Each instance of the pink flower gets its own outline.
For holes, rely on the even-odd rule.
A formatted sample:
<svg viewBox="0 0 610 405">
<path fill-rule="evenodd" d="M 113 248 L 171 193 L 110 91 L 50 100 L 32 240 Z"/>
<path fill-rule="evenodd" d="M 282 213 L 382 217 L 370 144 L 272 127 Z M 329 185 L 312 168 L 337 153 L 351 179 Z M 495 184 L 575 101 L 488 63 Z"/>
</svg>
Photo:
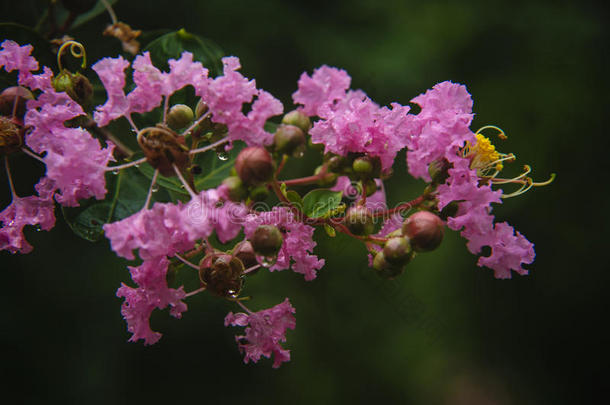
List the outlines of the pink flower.
<svg viewBox="0 0 610 405">
<path fill-rule="evenodd" d="M 528 271 L 522 268 L 522 264 L 529 264 L 533 262 L 535 255 L 533 248 L 533 244 L 526 239 L 523 235 L 515 231 L 507 222 L 495 223 L 493 232 L 489 236 L 490 238 L 487 245 L 491 247 L 491 255 L 487 257 L 479 257 L 478 266 L 485 266 L 494 270 L 495 278 L 511 278 L 511 269 L 521 275 L 527 275 Z"/>
<path fill-rule="evenodd" d="M 245 220 L 244 230 L 246 237 L 251 238 L 258 225 L 265 225 L 269 224 L 277 226 L 282 232 L 284 238 L 283 243 L 278 253 L 276 262 L 270 267 L 270 271 L 289 269 L 293 260 L 292 267 L 293 271 L 305 275 L 305 280 L 310 281 L 316 278 L 316 271 L 323 267 L 325 261 L 312 254 L 314 248 L 316 243 L 313 239 L 314 228 L 299 221 L 295 218 L 293 213 L 287 207 L 274 207 L 271 211 L 248 215 Z"/>
<path fill-rule="evenodd" d="M 19 70 L 18 80 L 20 85 L 26 85 L 28 79 L 32 76 L 31 72 L 38 70 L 39 65 L 35 58 L 30 55 L 33 49 L 32 45 L 21 46 L 15 42 L 10 40 L 6 40 L 1 43 L 2 49 L 0 49 L 0 68 L 3 67 L 8 72 L 15 70 Z"/>
<path fill-rule="evenodd" d="M 125 94 L 123 89 L 125 85 L 125 69 L 130 66 L 128 61 L 119 56 L 118 58 L 103 58 L 91 67 L 99 76 L 107 92 L 108 98 L 105 104 L 97 107 L 93 117 L 99 126 L 105 126 L 111 121 L 123 116 L 128 116 L 131 111 L 130 109 L 131 105 Z"/>
<path fill-rule="evenodd" d="M 132 335 L 129 341 L 134 342 L 142 339 L 146 345 L 151 345 L 157 342 L 161 337 L 161 333 L 152 331 L 149 320 L 154 308 L 163 309 L 169 306 L 171 315 L 177 318 L 181 318 L 183 312 L 187 311 L 187 306 L 182 300 L 186 295 L 182 287 L 175 289 L 167 287 L 166 275 L 169 262 L 166 257 L 160 257 L 148 260 L 138 267 L 129 267 L 133 281 L 139 286 L 135 289 L 124 284 L 117 290 L 116 296 L 125 298 L 121 312 L 128 325 L 128 330 Z"/>
<path fill-rule="evenodd" d="M 283 107 L 280 102 L 268 93 L 262 90 L 257 90 L 255 80 L 249 80 L 236 71 L 241 67 L 238 57 L 226 57 L 222 59 L 224 66 L 223 75 L 211 80 L 207 89 L 202 93 L 202 97 L 208 106 L 214 122 L 225 124 L 228 129 L 228 138 L 233 141 L 242 140 L 250 146 L 260 146 L 270 144 L 273 140 L 273 135 L 264 130 L 264 124 L 270 117 L 283 113 Z M 252 102 L 255 96 L 258 98 L 252 103 L 252 109 L 246 116 L 243 112 L 243 105 Z"/>
<path fill-rule="evenodd" d="M 412 116 L 408 115 L 409 107 L 392 104 L 391 109 L 385 107 L 381 108 L 371 100 L 361 91 L 348 91 L 350 79 L 345 71 L 324 66 L 315 71 L 311 79 L 304 73 L 299 81 L 299 90 L 293 94 L 294 101 L 304 105 L 303 111 L 310 115 L 317 115 L 322 119 L 316 122 L 310 132 L 313 143 L 321 143 L 325 145 L 325 151 L 344 156 L 351 152 L 380 157 L 383 170 L 388 170 L 393 164 L 397 152 L 405 146 L 412 130 Z"/>
<path fill-rule="evenodd" d="M 278 368 L 282 363 L 290 360 L 290 351 L 283 348 L 280 344 L 286 341 L 285 333 L 287 329 L 295 329 L 295 321 L 294 314 L 295 310 L 291 305 L 287 297 L 285 301 L 271 308 L 248 314 L 244 313 L 233 314 L 232 312 L 227 315 L 225 319 L 225 326 L 246 326 L 245 334 L 240 336 L 236 336 L 239 348 L 245 354 L 244 359 L 244 364 L 250 361 L 257 362 L 263 356 L 269 358 L 274 354 L 274 360 L 273 367 Z"/>
<path fill-rule="evenodd" d="M 303 105 L 302 111 L 306 114 L 310 116 L 320 115 L 319 111 L 321 107 L 331 105 L 336 101 L 344 98 L 346 91 L 350 88 L 351 78 L 346 71 L 324 65 L 315 70 L 311 78 L 304 72 L 301 76 L 298 82 L 298 90 L 292 96 L 295 104 L 299 104 Z"/>
<path fill-rule="evenodd" d="M 14 197 L 12 203 L 0 213 L 0 221 L 3 225 L 0 229 L 0 250 L 7 250 L 13 253 L 28 253 L 32 251 L 32 246 L 28 243 L 23 234 L 23 229 L 25 225 L 38 226 L 43 230 L 48 231 L 55 225 L 54 206 L 52 198 L 52 192 L 49 187 L 50 181 L 44 177 L 36 187 L 40 196 L 18 197 Z"/>
<path fill-rule="evenodd" d="M 29 103 L 29 108 L 25 117 L 25 125 L 30 126 L 31 130 L 26 137 L 26 144 L 37 153 L 46 153 L 43 160 L 47 167 L 47 175 L 59 191 L 55 197 L 58 202 L 65 206 L 78 206 L 78 200 L 94 197 L 98 199 L 103 199 L 106 193 L 105 180 L 105 170 L 109 161 L 114 160 L 112 154 L 114 146 L 110 145 L 105 148 L 101 148 L 100 143 L 82 128 L 67 128 L 63 123 L 84 113 L 81 107 L 64 93 L 57 93 L 52 88 L 41 94 L 39 98 Z"/>
</svg>

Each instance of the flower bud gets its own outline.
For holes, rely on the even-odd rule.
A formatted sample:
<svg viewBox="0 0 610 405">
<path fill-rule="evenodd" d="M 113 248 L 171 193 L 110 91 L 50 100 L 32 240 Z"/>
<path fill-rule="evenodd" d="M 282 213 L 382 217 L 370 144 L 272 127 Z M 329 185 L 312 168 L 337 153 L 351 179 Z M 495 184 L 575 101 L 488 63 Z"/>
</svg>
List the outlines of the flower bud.
<svg viewBox="0 0 610 405">
<path fill-rule="evenodd" d="M 430 251 L 436 249 L 440 244 L 443 238 L 444 232 L 444 225 L 442 220 L 436 215 L 427 211 L 419 211 L 410 216 L 403 222 L 402 229 L 403 235 L 408 237 L 412 246 L 415 251 L 422 252 Z"/>
<path fill-rule="evenodd" d="M 338 174 L 331 172 L 327 171 L 318 181 L 317 183 L 322 187 L 331 187 L 335 185 L 338 178 Z M 316 176 L 320 174 L 324 167 L 323 165 L 316 167 L 314 174 Z"/>
<path fill-rule="evenodd" d="M 14 152 L 18 151 L 21 147 L 23 142 L 22 133 L 21 129 L 8 118 L 0 116 L 0 155 L 7 155 Z"/>
<path fill-rule="evenodd" d="M 256 201 L 257 202 L 266 200 L 270 193 L 269 194 L 269 190 L 265 185 L 262 185 L 254 187 L 250 190 L 249 196 L 252 201 Z"/>
<path fill-rule="evenodd" d="M 231 201 L 238 202 L 243 201 L 247 197 L 248 193 L 240 178 L 236 176 L 231 176 L 224 179 L 222 183 L 226 188 L 228 192 L 228 196 Z"/>
<path fill-rule="evenodd" d="M 256 254 L 267 257 L 276 255 L 281 247 L 283 242 L 283 237 L 281 232 L 276 226 L 270 225 L 260 225 L 255 231 L 253 236 L 249 239 Z"/>
<path fill-rule="evenodd" d="M 406 238 L 402 237 L 394 237 L 389 239 L 385 244 L 383 250 L 384 258 L 390 263 L 394 265 L 403 265 L 407 263 L 411 258 L 412 249 L 409 242 Z"/>
<path fill-rule="evenodd" d="M 26 101 L 34 98 L 32 93 L 26 88 L 18 86 L 14 86 L 4 89 L 0 95 L 0 115 L 8 117 L 13 117 L 13 111 L 15 111 L 15 118 L 22 120 L 26 110 Z"/>
<path fill-rule="evenodd" d="M 254 250 L 251 243 L 248 241 L 242 241 L 236 248 L 234 252 L 234 256 L 241 260 L 245 268 L 249 268 L 254 266 L 258 264 Z"/>
<path fill-rule="evenodd" d="M 176 104 L 169 109 L 167 116 L 167 123 L 170 128 L 175 129 L 180 129 L 186 127 L 193 122 L 194 114 L 192 110 L 189 106 L 182 104 Z"/>
<path fill-rule="evenodd" d="M 302 156 L 305 149 L 305 145 L 306 141 L 304 133 L 299 127 L 292 125 L 284 125 L 279 125 L 276 131 L 274 137 L 275 150 L 280 153 L 288 155 L 292 155 L 298 157 Z"/>
<path fill-rule="evenodd" d="M 302 112 L 297 110 L 294 110 L 284 115 L 282 122 L 283 124 L 292 125 L 297 127 L 301 129 L 303 133 L 307 133 L 311 127 L 311 122 L 308 116 Z"/>
<path fill-rule="evenodd" d="M 209 108 L 206 102 L 201 99 L 201 97 L 197 103 L 195 113 L 196 118 L 198 119 L 206 113 L 208 112 Z"/>
<path fill-rule="evenodd" d="M 381 168 L 381 163 L 379 158 L 375 158 L 368 156 L 363 156 L 355 158 L 353 162 L 352 167 L 354 173 L 361 178 L 372 178 L 380 176 Z"/>
<path fill-rule="evenodd" d="M 273 163 L 272 158 L 268 151 L 262 147 L 247 147 L 240 152 L 235 162 L 235 168 L 238 175 L 246 185 L 253 185 L 262 183 L 270 179 L 273 173 Z"/>
<path fill-rule="evenodd" d="M 160 128 L 154 128 L 148 132 L 146 137 L 142 136 L 138 136 L 138 141 L 146 157 L 149 164 L 159 170 L 160 174 L 167 177 L 171 177 L 175 175 L 174 164 L 181 169 L 185 168 L 189 163 L 189 158 L 188 149 L 184 146 L 182 137 L 177 137 L 167 130 Z"/>
<path fill-rule="evenodd" d="M 90 82 L 86 77 L 79 73 L 72 74 L 70 71 L 64 70 L 52 80 L 52 84 L 56 91 L 61 92 L 66 92 L 70 98 L 71 98 L 81 106 L 86 106 L 91 101 L 93 94 L 93 87 Z"/>
<path fill-rule="evenodd" d="M 349 209 L 344 219 L 345 224 L 352 233 L 356 235 L 367 235 L 373 232 L 374 226 L 373 219 L 366 207 L 362 206 L 355 206 Z"/>
<path fill-rule="evenodd" d="M 405 265 L 396 265 L 389 262 L 385 256 L 384 252 L 380 250 L 375 256 L 373 260 L 373 268 L 377 274 L 381 277 L 385 279 L 393 279 L 403 273 L 405 269 Z"/>
<path fill-rule="evenodd" d="M 338 173 L 342 172 L 344 168 L 348 166 L 349 163 L 345 157 L 337 155 L 330 155 L 326 161 L 327 168 L 329 171 Z"/>
<path fill-rule="evenodd" d="M 364 182 L 364 186 L 366 187 L 366 193 L 367 197 L 369 197 L 374 194 L 377 190 L 377 184 L 375 180 L 373 179 L 369 179 Z"/>
<path fill-rule="evenodd" d="M 200 263 L 199 277 L 201 282 L 205 285 L 207 290 L 219 296 L 226 297 L 234 297 L 238 296 L 241 290 L 243 283 L 241 276 L 244 270 L 244 266 L 242 262 L 239 258 L 225 254 L 220 255 L 206 256 Z"/>
</svg>

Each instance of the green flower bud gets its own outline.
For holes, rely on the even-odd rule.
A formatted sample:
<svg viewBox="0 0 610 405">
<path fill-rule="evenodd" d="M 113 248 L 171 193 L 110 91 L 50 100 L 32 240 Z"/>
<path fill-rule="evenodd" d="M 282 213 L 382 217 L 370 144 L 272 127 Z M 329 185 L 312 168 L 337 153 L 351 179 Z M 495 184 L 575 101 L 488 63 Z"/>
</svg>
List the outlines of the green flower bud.
<svg viewBox="0 0 610 405">
<path fill-rule="evenodd" d="M 70 98 L 71 98 L 81 106 L 87 106 L 91 100 L 93 95 L 93 87 L 88 79 L 80 73 L 73 74 L 66 70 L 64 70 L 53 79 L 52 84 L 55 90 L 59 92 L 66 92 Z"/>
<path fill-rule="evenodd" d="M 373 219 L 366 207 L 362 206 L 355 206 L 349 209 L 344 219 L 345 224 L 352 233 L 356 235 L 367 235 L 372 233 L 374 229 L 374 224 Z"/>
<path fill-rule="evenodd" d="M 372 178 L 379 177 L 381 173 L 381 163 L 378 157 L 361 156 L 353 160 L 352 167 L 353 171 L 355 175 L 361 178 Z"/>
<path fill-rule="evenodd" d="M 336 155 L 329 155 L 328 159 L 326 160 L 326 164 L 329 171 L 338 173 L 342 172 L 343 169 L 348 166 L 349 163 L 345 157 Z"/>
<path fill-rule="evenodd" d="M 243 201 L 247 197 L 248 193 L 246 188 L 241 180 L 238 176 L 230 176 L 223 180 L 222 184 L 227 187 L 229 197 L 231 201 L 238 202 Z"/>
<path fill-rule="evenodd" d="M 283 237 L 281 231 L 276 226 L 270 225 L 260 225 L 255 231 L 250 241 L 256 254 L 267 257 L 276 255 L 281 247 L 283 242 Z"/>
<path fill-rule="evenodd" d="M 208 112 L 209 108 L 206 102 L 203 101 L 203 99 L 199 99 L 196 106 L 195 114 L 197 119 L 198 119 L 206 113 Z"/>
<path fill-rule="evenodd" d="M 192 110 L 189 106 L 182 104 L 177 104 L 171 107 L 167 115 L 167 123 L 170 128 L 175 129 L 180 129 L 186 127 L 193 122 L 194 114 Z"/>
<path fill-rule="evenodd" d="M 377 190 L 377 184 L 375 180 L 373 179 L 369 179 L 364 182 L 364 184 L 366 188 L 366 193 L 367 197 L 369 197 L 374 194 Z"/>
<path fill-rule="evenodd" d="M 4 89 L 0 95 L 0 115 L 8 117 L 13 117 L 13 110 L 15 113 L 15 118 L 22 120 L 26 110 L 26 104 L 27 100 L 34 99 L 33 94 L 26 87 L 14 86 Z"/>
<path fill-rule="evenodd" d="M 246 185 L 255 185 L 265 182 L 271 178 L 273 173 L 273 163 L 272 158 L 268 151 L 262 147 L 247 147 L 240 152 L 235 162 L 235 168 L 238 175 Z"/>
<path fill-rule="evenodd" d="M 444 222 L 436 215 L 427 211 L 419 211 L 407 218 L 403 223 L 402 228 L 402 232 L 404 236 L 408 237 L 412 246 L 415 251 L 422 252 L 430 251 L 436 249 L 442 241 L 444 233 Z"/>
<path fill-rule="evenodd" d="M 306 139 L 303 131 L 299 127 L 292 125 L 280 125 L 277 129 L 274 136 L 274 142 L 276 151 L 283 154 L 301 157 L 304 151 Z"/>
<path fill-rule="evenodd" d="M 373 268 L 377 274 L 381 277 L 385 279 L 393 279 L 400 275 L 404 272 L 406 266 L 404 264 L 400 265 L 396 265 L 389 262 L 385 256 L 384 252 L 380 250 L 375 256 L 373 260 Z"/>
<path fill-rule="evenodd" d="M 385 244 L 383 249 L 383 253 L 386 260 L 390 263 L 396 265 L 403 265 L 407 263 L 411 258 L 412 249 L 409 242 L 406 238 L 402 237 L 394 237 L 389 239 Z"/>
<path fill-rule="evenodd" d="M 327 171 L 318 182 L 318 184 L 322 187 L 331 187 L 335 185 L 338 178 L 338 174 L 331 172 Z M 316 167 L 314 174 L 316 176 L 320 174 L 324 167 L 323 165 Z"/>
<path fill-rule="evenodd" d="M 311 121 L 307 115 L 300 111 L 294 110 L 284 115 L 282 122 L 283 124 L 292 125 L 297 127 L 301 129 L 303 133 L 307 133 L 311 127 Z"/>
</svg>

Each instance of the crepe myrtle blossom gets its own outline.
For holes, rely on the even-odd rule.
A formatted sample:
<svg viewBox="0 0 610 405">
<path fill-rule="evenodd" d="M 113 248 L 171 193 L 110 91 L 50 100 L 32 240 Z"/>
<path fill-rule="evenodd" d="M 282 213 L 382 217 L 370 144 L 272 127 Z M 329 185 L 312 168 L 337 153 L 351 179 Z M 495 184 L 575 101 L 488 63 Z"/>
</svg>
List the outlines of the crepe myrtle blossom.
<svg viewBox="0 0 610 405">
<path fill-rule="evenodd" d="M 229 312 L 223 324 L 246 328 L 236 339 L 246 363 L 273 357 L 274 369 L 290 359 L 290 352 L 282 347 L 288 329 L 295 329 L 295 311 L 288 298 L 273 307 L 255 312 L 246 307 L 245 280 L 266 267 L 271 272 L 290 269 L 312 282 L 326 261 L 316 255 L 315 229 L 321 229 L 332 239 L 341 233 L 363 244 L 369 256 L 369 266 L 382 278 L 395 279 L 417 255 L 435 250 L 441 244 L 446 227 L 462 233 L 469 251 L 478 256 L 486 246 L 491 254 L 479 257 L 477 265 L 492 268 L 496 278 L 510 278 L 513 272 L 524 275 L 535 256 L 533 244 L 506 222 L 495 222 L 491 206 L 541 184 L 529 178 L 530 166 L 514 178 L 501 178 L 504 164 L 516 160 L 513 154 L 500 153 L 486 135 L 493 131 L 501 138 L 506 134 L 494 125 L 471 131 L 473 101 L 465 86 L 445 81 L 411 100 L 422 108 L 418 114 L 397 103 L 380 107 L 361 90 L 351 90 L 351 77 L 344 71 L 327 65 L 301 75 L 293 100 L 297 109 L 284 115 L 277 128 L 267 120 L 284 112 L 280 101 L 241 74 L 238 57 L 223 57 L 223 73 L 214 79 L 189 51 L 168 62 L 168 72 L 154 66 L 149 51 L 136 56 L 132 62 L 120 57 L 100 59 L 93 67 L 106 91 L 106 101 L 88 111 L 70 91 L 62 92 L 58 78 L 74 77 L 64 69 L 56 76 L 45 66 L 41 71 L 30 47 L 6 40 L 0 46 L 0 69 L 18 72 L 18 87 L 0 95 L 0 148 L 13 201 L 0 214 L 0 249 L 13 253 L 33 250 L 22 233 L 27 225 L 48 231 L 55 225 L 54 202 L 73 208 L 88 198 L 106 199 L 106 174 L 145 164 L 152 176 L 144 203 L 129 216 L 113 211 L 120 219 L 100 225 L 115 254 L 135 263 L 128 267 L 132 282 L 121 284 L 115 295 L 124 300 L 121 309 L 132 342 L 157 343 L 162 335 L 151 328 L 149 319 L 155 309 L 168 309 L 178 319 L 187 309 L 186 302 L 204 291 L 238 306 L 245 312 Z M 408 174 L 427 183 L 420 196 L 390 207 L 386 187 L 397 154 L 405 149 Z M 47 172 L 36 185 L 36 195 L 21 197 L 16 192 L 8 162 L 14 153 L 23 153 L 44 164 Z M 284 179 L 287 160 L 302 158 L 308 145 L 315 151 L 324 150 L 320 165 L 307 177 Z M 198 100 L 197 106 L 169 105 L 173 94 L 190 86 Z M 160 122 L 141 128 L 135 124 L 149 120 L 151 115 L 134 120 L 134 115 L 147 113 L 159 108 Z M 123 117 L 132 131 L 114 136 L 110 123 Z M 188 291 L 173 277 L 184 270 L 186 277 L 199 285 Z M 169 188 L 172 201 L 154 198 L 156 187 Z M 115 141 L 104 144 L 76 123 L 84 121 L 96 136 Z M 114 209 L 123 196 L 117 185 L 110 206 Z M 127 72 L 132 71 L 133 87 L 126 93 Z M 125 160 L 111 165 L 114 151 Z M 515 192 L 506 192 L 498 186 L 519 186 Z M 227 163 L 201 164 L 217 157 Z M 140 149 L 134 152 L 124 145 L 137 143 Z M 230 147 L 238 156 L 227 161 Z M 136 142 L 121 142 L 131 136 Z M 273 197 L 280 203 L 270 205 Z"/>
<path fill-rule="evenodd" d="M 3 151 L 6 169 L 10 181 L 13 203 L 2 212 L 2 237 L 1 248 L 14 252 L 27 253 L 33 249 L 24 239 L 22 231 L 24 225 L 37 225 L 44 230 L 50 230 L 55 223 L 53 198 L 63 206 L 78 206 L 80 200 L 92 197 L 103 199 L 106 193 L 104 172 L 106 166 L 112 159 L 113 145 L 109 144 L 105 148 L 85 130 L 79 127 L 67 127 L 65 122 L 84 114 L 82 108 L 65 93 L 55 91 L 52 84 L 53 75 L 51 70 L 45 66 L 42 73 L 34 74 L 39 68 L 39 64 L 31 54 L 33 49 L 31 45 L 21 46 L 11 40 L 6 40 L 1 43 L 0 56 L 0 66 L 9 71 L 18 70 L 18 83 L 33 92 L 38 92 L 38 96 L 27 101 L 27 109 L 22 124 L 13 110 L 12 120 L 18 128 L 28 128 L 21 130 L 25 134 L 21 147 Z M 40 196 L 22 197 L 17 196 L 10 177 L 9 154 L 20 150 L 43 163 L 46 167 L 46 173 L 36 188 Z M 15 97 L 15 104 L 20 101 Z M 2 145 L 6 145 L 3 138 Z"/>
<path fill-rule="evenodd" d="M 244 354 L 244 363 L 251 361 L 256 362 L 263 356 L 269 358 L 274 357 L 273 368 L 278 368 L 282 363 L 290 360 L 290 351 L 283 348 L 280 344 L 286 341 L 285 333 L 287 329 L 294 329 L 296 322 L 294 316 L 295 310 L 290 303 L 287 297 L 283 302 L 271 308 L 256 312 L 252 312 L 243 306 L 247 313 L 229 313 L 225 318 L 225 326 L 238 326 L 245 327 L 244 335 L 236 336 L 239 348 Z"/>
</svg>

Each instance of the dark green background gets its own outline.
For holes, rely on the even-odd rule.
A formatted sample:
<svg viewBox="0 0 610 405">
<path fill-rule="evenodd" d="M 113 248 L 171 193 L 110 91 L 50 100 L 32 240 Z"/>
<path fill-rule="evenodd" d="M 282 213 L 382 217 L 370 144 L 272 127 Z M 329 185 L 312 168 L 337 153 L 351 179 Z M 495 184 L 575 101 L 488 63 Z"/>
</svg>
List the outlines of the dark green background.
<svg viewBox="0 0 610 405">
<path fill-rule="evenodd" d="M 297 311 L 297 329 L 287 334 L 293 361 L 274 371 L 269 361 L 243 365 L 232 336 L 239 330 L 222 327 L 225 313 L 236 308 L 208 296 L 195 296 L 181 321 L 156 312 L 152 327 L 165 333 L 160 343 L 151 347 L 129 343 L 115 290 L 129 276 L 122 261 L 112 255 L 106 242 L 91 244 L 75 237 L 61 220 L 52 232 L 26 232 L 35 252 L 22 256 L 2 252 L 1 337 L 4 399 L 16 394 L 22 403 L 337 403 L 472 404 L 588 404 L 607 381 L 607 248 L 607 93 L 608 54 L 605 10 L 593 3 L 568 1 L 324 1 L 149 1 L 122 1 L 115 7 L 120 19 L 143 31 L 182 27 L 216 41 L 228 54 L 240 55 L 244 74 L 281 99 L 288 108 L 299 75 L 323 64 L 342 67 L 352 75 L 354 88 L 361 88 L 380 104 L 404 103 L 441 80 L 465 83 L 474 98 L 475 127 L 493 123 L 505 129 L 510 139 L 497 143 L 500 150 L 518 154 L 512 171 L 529 162 L 535 179 L 545 180 L 552 171 L 559 175 L 552 186 L 534 190 L 493 210 L 499 220 L 507 220 L 536 244 L 537 257 L 529 276 L 496 281 L 490 270 L 478 268 L 460 236 L 450 231 L 439 251 L 418 257 L 405 275 L 393 282 L 377 280 L 367 269 L 365 251 L 356 243 L 340 236 L 332 241 L 320 232 L 317 253 L 328 261 L 316 280 L 308 283 L 292 272 L 259 274 L 247 287 L 256 309 L 290 298 Z M 103 14 L 74 34 L 87 47 L 91 60 L 120 53 L 118 43 L 98 34 L 110 20 Z M 2 2 L 1 19 L 33 25 L 44 1 Z M 417 196 L 422 184 L 402 176 L 389 182 L 389 199 L 393 203 Z M 316 161 L 291 166 L 292 172 L 304 171 Z M 401 152 L 396 172 L 404 172 L 404 156 Z M 26 161 L 15 165 L 27 172 Z M 1 195 L 8 202 L 8 186 Z"/>
</svg>

